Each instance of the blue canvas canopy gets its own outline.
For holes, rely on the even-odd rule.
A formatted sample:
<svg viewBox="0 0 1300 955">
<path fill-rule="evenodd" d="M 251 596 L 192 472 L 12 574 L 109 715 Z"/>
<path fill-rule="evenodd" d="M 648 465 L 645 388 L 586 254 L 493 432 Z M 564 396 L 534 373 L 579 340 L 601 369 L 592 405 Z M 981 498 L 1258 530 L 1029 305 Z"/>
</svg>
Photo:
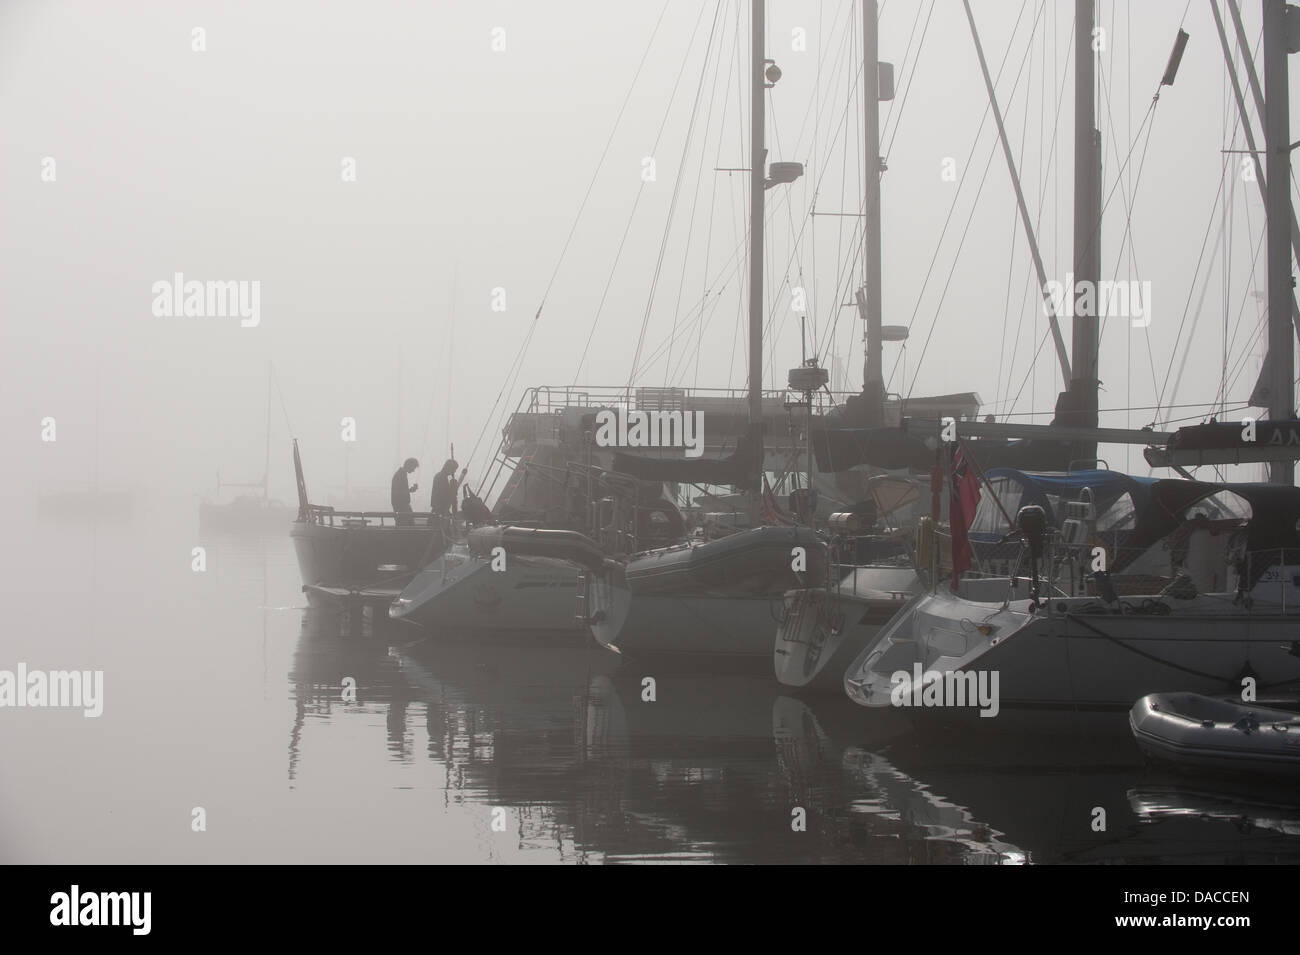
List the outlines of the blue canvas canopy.
<svg viewBox="0 0 1300 955">
<path fill-rule="evenodd" d="M 1027 472 L 1011 468 L 991 468 L 984 473 L 1010 518 L 1014 519 L 1019 508 L 1028 505 L 1043 507 L 1049 526 L 1059 527 L 1064 518 L 1064 503 L 1078 500 L 1085 488 L 1090 489 L 1096 512 L 1104 524 L 1114 525 L 1122 522 L 1118 514 L 1106 521 L 1104 514 L 1120 503 L 1126 517 L 1146 509 L 1155 479 L 1136 477 L 1109 470 L 1095 469 L 1048 473 Z M 998 539 L 1010 529 L 988 490 L 984 488 L 976 516 L 970 528 L 971 537 L 983 540 Z"/>
</svg>

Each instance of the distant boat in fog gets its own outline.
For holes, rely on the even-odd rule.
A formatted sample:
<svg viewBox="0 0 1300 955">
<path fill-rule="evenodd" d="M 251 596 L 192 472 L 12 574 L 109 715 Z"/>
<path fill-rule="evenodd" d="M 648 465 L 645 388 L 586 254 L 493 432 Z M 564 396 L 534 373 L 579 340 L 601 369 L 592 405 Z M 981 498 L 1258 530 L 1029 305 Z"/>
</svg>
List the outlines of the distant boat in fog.
<svg viewBox="0 0 1300 955">
<path fill-rule="evenodd" d="M 296 512 L 284 502 L 255 494 L 243 494 L 228 502 L 220 503 L 205 500 L 200 503 L 200 530 L 236 533 L 252 533 L 283 534 L 294 518 Z"/>
<path fill-rule="evenodd" d="M 265 455 L 262 480 L 258 482 L 223 482 L 218 470 L 216 497 L 220 498 L 225 488 L 249 489 L 232 500 L 221 501 L 205 498 L 200 503 L 200 531 L 241 534 L 283 534 L 296 515 L 289 505 L 269 497 L 270 428 L 271 420 L 273 369 L 268 366 L 267 405 Z"/>
<path fill-rule="evenodd" d="M 341 511 L 386 512 L 391 511 L 390 491 L 389 487 L 360 487 L 345 485 L 345 486 L 327 491 L 326 498 L 327 505 Z"/>
</svg>

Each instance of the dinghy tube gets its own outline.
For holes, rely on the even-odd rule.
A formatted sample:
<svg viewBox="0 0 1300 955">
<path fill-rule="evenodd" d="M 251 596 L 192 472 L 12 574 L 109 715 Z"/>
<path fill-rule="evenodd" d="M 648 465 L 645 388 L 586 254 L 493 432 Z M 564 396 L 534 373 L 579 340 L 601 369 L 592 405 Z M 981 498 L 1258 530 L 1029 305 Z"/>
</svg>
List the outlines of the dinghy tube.
<svg viewBox="0 0 1300 955">
<path fill-rule="evenodd" d="M 566 561 L 594 573 L 600 573 L 607 569 L 607 557 L 597 543 L 576 531 L 506 526 L 502 527 L 479 527 L 469 532 L 467 540 L 470 554 L 481 559 L 490 560 L 495 549 L 500 547 L 509 555 L 546 558 Z"/>
<path fill-rule="evenodd" d="M 1150 694 L 1137 701 L 1129 712 L 1130 727 L 1137 744 L 1148 757 L 1188 769 L 1285 774 L 1300 774 L 1300 714 L 1189 693 Z"/>
</svg>

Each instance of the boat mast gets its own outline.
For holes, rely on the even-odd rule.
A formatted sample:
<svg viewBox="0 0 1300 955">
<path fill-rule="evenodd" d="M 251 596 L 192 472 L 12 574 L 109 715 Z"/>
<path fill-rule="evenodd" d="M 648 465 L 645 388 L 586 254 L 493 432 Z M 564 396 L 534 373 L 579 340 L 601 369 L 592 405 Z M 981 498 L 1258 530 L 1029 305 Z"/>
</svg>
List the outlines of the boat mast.
<svg viewBox="0 0 1300 955">
<path fill-rule="evenodd" d="M 757 525 L 761 513 L 764 466 L 763 433 L 764 429 L 762 399 L 764 199 L 766 189 L 776 185 L 792 183 L 803 174 L 802 164 L 795 162 L 774 162 L 769 169 L 766 159 L 765 136 L 765 90 L 774 86 L 782 75 L 775 62 L 764 57 L 765 0 L 752 0 L 751 75 L 751 136 L 750 159 L 751 183 L 749 272 L 749 386 L 748 392 L 750 449 L 756 456 L 756 473 L 745 476 L 750 483 L 750 519 Z"/>
<path fill-rule="evenodd" d="M 748 396 L 750 441 L 762 441 L 762 363 L 764 208 L 766 169 L 764 94 L 766 87 L 764 47 L 765 21 L 765 0 L 751 0 L 751 144 L 750 151 L 751 185 L 749 271 L 749 387 Z M 760 474 L 762 470 L 762 454 L 759 450 Z M 756 515 L 758 507 L 755 497 L 754 510 Z"/>
<path fill-rule="evenodd" d="M 1293 418 L 1294 349 L 1291 320 L 1292 281 L 1290 227 L 1291 215 L 1288 70 L 1287 55 L 1294 47 L 1288 35 L 1289 8 L 1284 0 L 1262 0 L 1263 24 L 1265 115 L 1263 119 L 1266 154 L 1267 206 L 1268 352 L 1269 417 L 1276 421 Z M 1289 460 L 1270 463 L 1270 481 L 1275 484 L 1294 485 L 1295 463 Z"/>
<path fill-rule="evenodd" d="M 1099 326 L 1097 292 L 1100 286 L 1101 176 L 1101 139 L 1095 116 L 1095 57 L 1094 52 L 1095 0 L 1076 0 L 1075 51 L 1075 103 L 1074 250 L 1073 255 L 1075 288 L 1071 290 L 1072 312 L 1072 347 L 1069 409 L 1073 412 L 1064 423 L 1077 427 L 1096 428 L 1098 424 L 1098 370 Z M 1073 456 L 1077 459 L 1096 459 L 1096 442 L 1080 442 L 1075 445 Z M 1092 314 L 1080 314 L 1078 291 L 1086 287 Z"/>
<path fill-rule="evenodd" d="M 868 427 L 881 427 L 884 422 L 884 390 L 881 347 L 881 205 L 880 178 L 885 165 L 880 155 L 879 130 L 880 66 L 878 58 L 878 0 L 863 0 L 863 35 L 864 153 L 866 169 L 864 188 L 865 328 L 865 344 L 863 390 Z"/>
</svg>

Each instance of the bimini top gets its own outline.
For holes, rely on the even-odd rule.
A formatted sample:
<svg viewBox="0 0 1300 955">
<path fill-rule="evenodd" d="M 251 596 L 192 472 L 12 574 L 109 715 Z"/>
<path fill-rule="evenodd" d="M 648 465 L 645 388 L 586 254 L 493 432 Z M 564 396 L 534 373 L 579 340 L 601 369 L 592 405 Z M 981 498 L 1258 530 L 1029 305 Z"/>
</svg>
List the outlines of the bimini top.
<svg viewBox="0 0 1300 955">
<path fill-rule="evenodd" d="M 1173 532 L 1184 522 L 1187 510 L 1194 505 L 1224 493 L 1234 494 L 1248 503 L 1251 510 L 1246 529 L 1246 546 L 1248 551 L 1300 551 L 1300 487 L 1253 483 L 1222 484 L 1176 479 L 1160 479 L 1152 484 L 1148 506 L 1142 509 L 1128 542 L 1130 561 L 1140 552 Z M 1121 559 L 1116 569 L 1129 561 Z"/>
<path fill-rule="evenodd" d="M 1136 477 L 1113 471 L 1097 469 L 1045 473 L 1027 472 L 1011 468 L 990 468 L 984 474 L 1007 515 L 1014 519 L 1019 508 L 1030 504 L 1043 507 L 1049 527 L 1060 527 L 1065 517 L 1064 504 L 1079 499 L 1084 489 L 1090 489 L 1100 528 L 1116 528 L 1125 524 L 1132 526 L 1132 514 L 1146 511 L 1156 479 Z M 983 493 L 970 530 L 971 535 L 980 539 L 999 538 L 1009 530 L 1006 519 L 989 493 Z"/>
</svg>

